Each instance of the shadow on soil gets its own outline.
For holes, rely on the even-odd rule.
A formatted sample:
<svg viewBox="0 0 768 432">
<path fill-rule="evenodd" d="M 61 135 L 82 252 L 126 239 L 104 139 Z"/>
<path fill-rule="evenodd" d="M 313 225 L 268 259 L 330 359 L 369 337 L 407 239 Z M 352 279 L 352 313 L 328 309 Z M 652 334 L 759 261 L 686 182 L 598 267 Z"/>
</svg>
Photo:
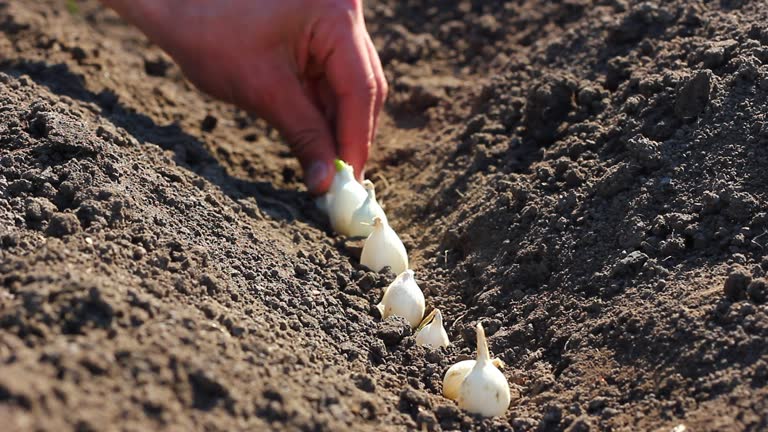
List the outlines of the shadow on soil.
<svg viewBox="0 0 768 432">
<path fill-rule="evenodd" d="M 159 125 L 147 116 L 123 105 L 112 91 L 107 90 L 97 93 L 88 90 L 82 77 L 74 73 L 64 64 L 48 64 L 37 61 L 22 60 L 0 62 L 0 71 L 16 77 L 26 75 L 38 84 L 47 87 L 51 92 L 96 105 L 100 110 L 100 114 L 111 121 L 114 125 L 123 128 L 141 144 L 152 143 L 166 150 L 174 151 L 174 160 L 179 166 L 189 169 L 214 184 L 235 201 L 251 197 L 255 199 L 260 209 L 275 220 L 288 222 L 296 220 L 315 225 L 319 224 L 316 217 L 306 215 L 301 210 L 310 200 L 305 192 L 277 189 L 271 182 L 255 182 L 234 177 L 228 174 L 225 169 L 213 156 L 200 140 L 182 130 L 179 124 Z"/>
</svg>

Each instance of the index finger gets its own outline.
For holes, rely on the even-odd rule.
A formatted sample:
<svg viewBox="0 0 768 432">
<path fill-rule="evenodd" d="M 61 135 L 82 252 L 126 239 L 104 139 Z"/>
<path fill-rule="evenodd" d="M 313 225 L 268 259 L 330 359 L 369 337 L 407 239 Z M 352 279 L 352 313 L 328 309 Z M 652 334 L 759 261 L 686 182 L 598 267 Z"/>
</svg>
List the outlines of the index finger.
<svg viewBox="0 0 768 432">
<path fill-rule="evenodd" d="M 351 12 L 343 26 L 338 26 L 334 31 L 336 35 L 324 63 L 325 71 L 329 84 L 337 99 L 336 136 L 340 158 L 353 166 L 358 179 L 362 179 L 363 169 L 367 159 L 374 122 L 374 111 L 378 89 L 378 83 L 370 60 L 366 39 L 365 28 L 362 24 L 362 16 Z"/>
</svg>

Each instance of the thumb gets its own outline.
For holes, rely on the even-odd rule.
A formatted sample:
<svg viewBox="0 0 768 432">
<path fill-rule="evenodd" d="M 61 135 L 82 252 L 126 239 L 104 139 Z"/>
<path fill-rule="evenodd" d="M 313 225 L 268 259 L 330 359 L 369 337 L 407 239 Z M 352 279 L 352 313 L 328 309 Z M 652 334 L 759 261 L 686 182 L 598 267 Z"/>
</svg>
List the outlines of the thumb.
<svg viewBox="0 0 768 432">
<path fill-rule="evenodd" d="M 330 186 L 335 172 L 334 161 L 336 157 L 335 142 L 328 123 L 317 107 L 312 101 L 297 78 L 291 76 L 288 80 L 261 90 L 269 96 L 258 111 L 264 118 L 277 127 L 291 148 L 293 155 L 299 159 L 304 175 L 304 181 L 311 194 L 318 195 L 325 193 Z"/>
</svg>

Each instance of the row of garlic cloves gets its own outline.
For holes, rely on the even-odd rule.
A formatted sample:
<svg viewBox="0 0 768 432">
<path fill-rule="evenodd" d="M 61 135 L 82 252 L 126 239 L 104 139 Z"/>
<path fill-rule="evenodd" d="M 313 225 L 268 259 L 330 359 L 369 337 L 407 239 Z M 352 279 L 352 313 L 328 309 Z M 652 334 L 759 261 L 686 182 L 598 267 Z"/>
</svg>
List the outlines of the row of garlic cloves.
<svg viewBox="0 0 768 432">
<path fill-rule="evenodd" d="M 398 276 L 385 290 L 377 307 L 383 319 L 393 316 L 400 316 L 406 319 L 412 328 L 416 328 L 416 344 L 437 347 L 449 346 L 450 342 L 444 327 L 442 313 L 436 309 L 424 320 L 425 298 L 415 279 L 413 270 L 409 269 L 407 252 L 400 238 L 390 226 L 383 210 L 376 200 L 373 182 L 365 180 L 361 186 L 354 177 L 353 167 L 337 159 L 335 163 L 337 171 L 327 194 L 318 199 L 318 206 L 327 212 L 333 229 L 340 234 L 352 237 L 366 237 L 361 256 L 361 264 L 377 272 L 388 266 Z M 443 396 L 458 402 L 459 406 L 469 412 L 489 417 L 502 415 L 510 404 L 510 390 L 507 380 L 497 367 L 501 365 L 500 359 L 490 359 L 486 337 L 482 325 L 477 323 L 477 360 L 466 360 L 453 365 L 446 373 L 443 383 Z"/>
</svg>

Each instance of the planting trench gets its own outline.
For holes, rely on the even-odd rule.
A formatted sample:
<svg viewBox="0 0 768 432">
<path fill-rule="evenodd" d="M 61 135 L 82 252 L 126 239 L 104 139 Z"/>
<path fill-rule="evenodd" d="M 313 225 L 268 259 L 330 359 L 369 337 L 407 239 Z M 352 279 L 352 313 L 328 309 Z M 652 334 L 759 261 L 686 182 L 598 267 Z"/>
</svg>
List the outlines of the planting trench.
<svg viewBox="0 0 768 432">
<path fill-rule="evenodd" d="M 768 428 L 768 286 L 764 277 L 768 266 L 768 174 L 768 9 L 762 1 L 522 1 L 368 2 L 366 16 L 392 89 L 368 170 L 395 229 L 401 234 L 429 306 L 443 309 L 453 346 L 439 351 L 416 346 L 406 324 L 396 319 L 379 322 L 374 306 L 393 275 L 368 272 L 356 264 L 361 244 L 334 236 L 301 184 L 300 170 L 277 135 L 260 120 L 196 92 L 163 53 L 95 2 L 83 2 L 72 12 L 59 1 L 0 1 L 0 423 L 14 430 L 266 430 L 673 430 L 760 430 Z M 517 397 L 504 418 L 471 418 L 441 396 L 442 373 L 453 363 L 473 356 L 473 325 L 480 320 L 488 331 L 491 351 L 508 365 L 504 371 Z"/>
</svg>

